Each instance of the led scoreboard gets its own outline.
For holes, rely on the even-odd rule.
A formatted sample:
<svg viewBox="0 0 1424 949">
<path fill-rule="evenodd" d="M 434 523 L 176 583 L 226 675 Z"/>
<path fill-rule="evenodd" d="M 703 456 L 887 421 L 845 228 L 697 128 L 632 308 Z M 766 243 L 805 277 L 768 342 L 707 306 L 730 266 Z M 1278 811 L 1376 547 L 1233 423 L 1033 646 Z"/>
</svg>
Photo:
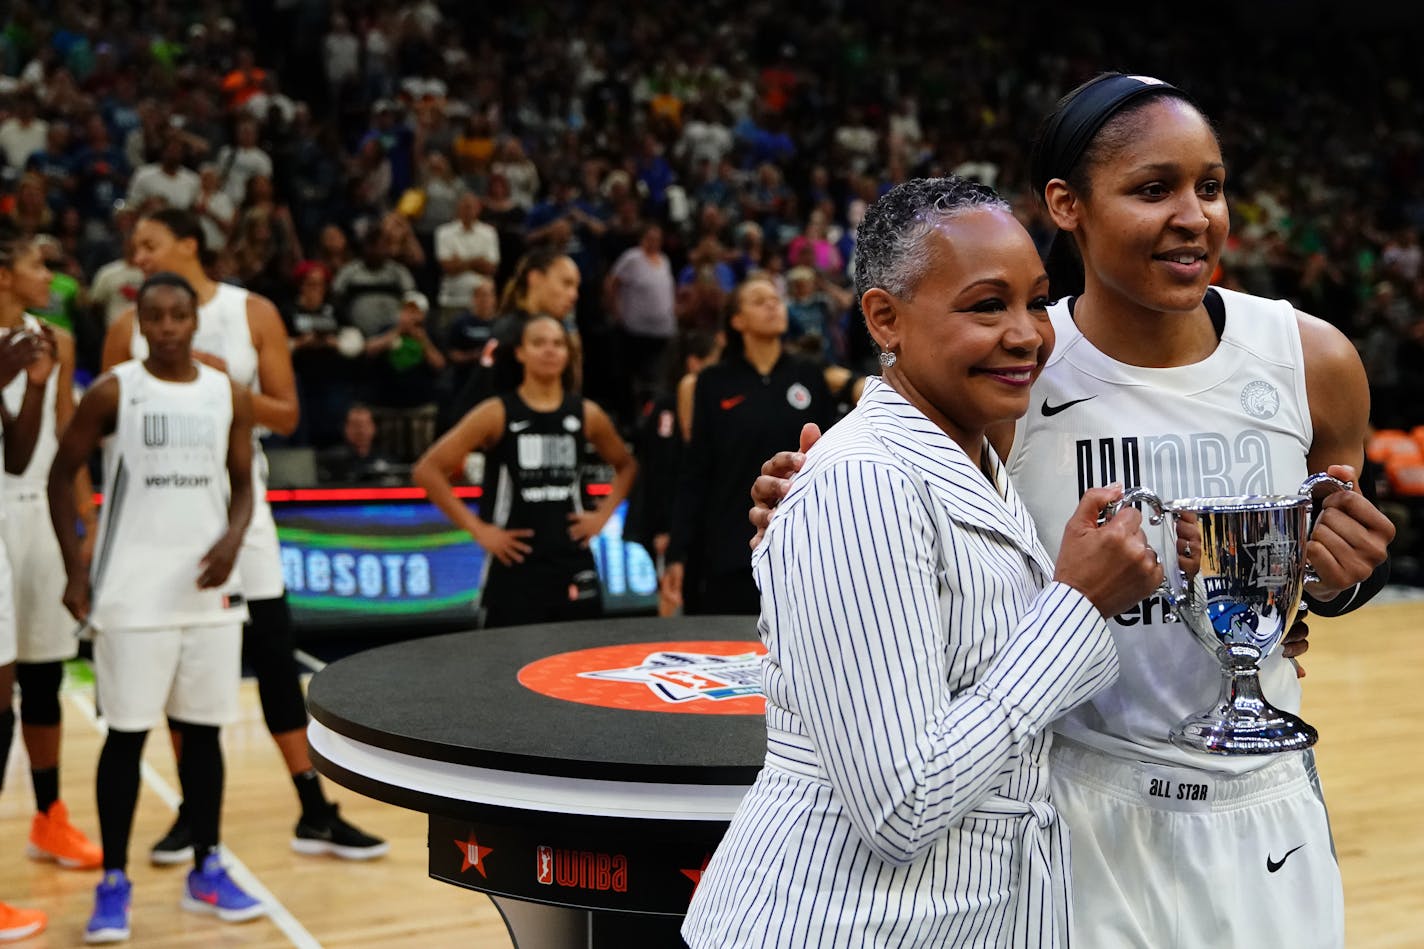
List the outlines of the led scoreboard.
<svg viewBox="0 0 1424 949">
<path fill-rule="evenodd" d="M 294 623 L 299 631 L 389 626 L 403 630 L 421 627 L 449 627 L 475 623 L 485 553 L 465 532 L 455 529 L 415 486 L 386 488 L 317 488 L 268 491 L 280 538 L 283 572 Z M 610 614 L 651 613 L 657 605 L 657 579 L 654 564 L 646 549 L 621 537 L 626 501 L 590 545 L 603 587 L 605 611 Z M 455 492 L 473 506 L 480 493 L 478 487 L 460 487 Z M 590 501 L 607 492 L 606 485 L 589 485 Z"/>
</svg>

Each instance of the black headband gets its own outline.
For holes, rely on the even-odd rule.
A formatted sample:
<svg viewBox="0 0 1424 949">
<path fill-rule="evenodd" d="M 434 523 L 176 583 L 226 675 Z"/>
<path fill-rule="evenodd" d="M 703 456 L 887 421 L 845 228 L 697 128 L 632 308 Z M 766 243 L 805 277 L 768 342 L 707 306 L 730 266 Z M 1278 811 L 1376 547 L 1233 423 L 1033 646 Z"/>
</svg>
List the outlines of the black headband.
<svg viewBox="0 0 1424 949">
<path fill-rule="evenodd" d="M 1175 87 L 1150 77 L 1110 73 L 1088 83 L 1048 120 L 1035 146 L 1030 161 L 1031 182 L 1041 200 L 1048 182 L 1055 178 L 1065 178 L 1070 174 L 1097 132 L 1110 118 L 1130 103 L 1148 95 L 1165 93 L 1186 99 L 1185 94 Z"/>
<path fill-rule="evenodd" d="M 161 271 L 151 275 L 144 280 L 135 295 L 135 301 L 141 299 L 147 290 L 154 287 L 168 287 L 178 289 L 186 292 L 193 298 L 196 307 L 198 297 L 196 291 L 188 280 L 177 273 L 166 271 Z"/>
</svg>

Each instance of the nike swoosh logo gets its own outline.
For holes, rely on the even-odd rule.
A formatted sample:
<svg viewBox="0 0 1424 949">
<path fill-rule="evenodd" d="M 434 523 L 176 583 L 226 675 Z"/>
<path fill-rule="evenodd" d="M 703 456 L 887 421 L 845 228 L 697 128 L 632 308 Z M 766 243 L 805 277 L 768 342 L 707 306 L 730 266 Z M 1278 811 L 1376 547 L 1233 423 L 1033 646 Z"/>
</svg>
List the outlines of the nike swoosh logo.
<svg viewBox="0 0 1424 949">
<path fill-rule="evenodd" d="M 1269 873 L 1275 873 L 1280 869 L 1291 855 L 1305 846 L 1305 844 L 1301 844 L 1287 852 L 1278 862 L 1271 859 L 1269 853 L 1267 859 L 1267 869 Z"/>
<path fill-rule="evenodd" d="M 521 432 L 530 427 L 532 423 L 531 421 L 511 422 L 508 427 L 510 432 L 515 433 Z"/>
<path fill-rule="evenodd" d="M 733 397 L 721 400 L 720 404 L 723 411 L 727 411 L 734 408 L 746 400 L 746 395 L 739 395 Z"/>
<path fill-rule="evenodd" d="M 1089 396 L 1066 402 L 1056 406 L 1051 406 L 1046 398 L 1043 402 L 1041 408 L 1041 412 L 1044 417 L 1051 417 L 1077 404 L 1088 401 L 1096 397 L 1094 396 Z"/>
</svg>

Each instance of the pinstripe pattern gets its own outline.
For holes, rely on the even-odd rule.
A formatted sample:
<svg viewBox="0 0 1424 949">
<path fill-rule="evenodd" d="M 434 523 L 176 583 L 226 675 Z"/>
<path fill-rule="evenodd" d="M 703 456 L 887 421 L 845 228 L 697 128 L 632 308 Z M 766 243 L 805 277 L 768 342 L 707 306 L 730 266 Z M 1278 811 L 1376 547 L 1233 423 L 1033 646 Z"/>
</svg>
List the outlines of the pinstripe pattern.
<svg viewBox="0 0 1424 949">
<path fill-rule="evenodd" d="M 764 601 L 759 629 L 769 651 L 763 665 L 768 727 L 767 764 L 738 811 L 698 888 L 682 932 L 692 946 L 1067 946 L 1069 911 L 1065 831 L 1047 800 L 1048 723 L 1065 709 L 1095 694 L 1117 675 L 1116 654 L 1101 616 L 1076 590 L 1049 581 L 1053 569 L 1025 510 L 1000 470 L 1001 498 L 961 449 L 888 386 L 872 378 L 858 407 L 817 444 L 752 561 Z"/>
</svg>

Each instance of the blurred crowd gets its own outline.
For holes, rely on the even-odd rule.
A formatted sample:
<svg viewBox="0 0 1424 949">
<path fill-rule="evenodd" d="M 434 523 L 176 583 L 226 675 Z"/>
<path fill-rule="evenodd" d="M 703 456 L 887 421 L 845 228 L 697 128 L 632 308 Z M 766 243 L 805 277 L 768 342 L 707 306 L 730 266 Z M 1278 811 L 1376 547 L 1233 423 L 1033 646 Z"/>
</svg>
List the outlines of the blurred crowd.
<svg viewBox="0 0 1424 949">
<path fill-rule="evenodd" d="M 543 247 L 572 257 L 581 279 L 571 323 L 579 335 L 583 387 L 631 438 L 641 412 L 679 372 L 646 371 L 688 335 L 715 333 L 728 292 L 752 270 L 770 273 L 790 308 L 789 342 L 806 355 L 863 375 L 875 370 L 851 291 L 855 228 L 867 203 L 905 177 L 957 172 L 999 188 L 1046 247 L 1050 228 L 1027 190 L 1026 148 L 1051 101 L 1097 70 L 1124 66 L 1161 75 L 1193 93 L 1217 121 L 1229 169 L 1233 232 L 1218 281 L 1286 299 L 1342 328 L 1358 344 L 1373 384 L 1376 426 L 1404 430 L 1424 421 L 1424 248 L 1424 101 L 1407 35 L 1420 14 L 1380 7 L 1363 23 L 1323 4 L 1248 4 L 1198 25 L 1162 9 L 1075 25 L 1058 7 L 1018 4 L 1011 9 L 905 0 L 869 5 L 832 0 L 712 1 L 691 7 L 584 0 L 516 4 L 310 0 L 88 3 L 12 0 L 0 29 L 0 209 L 38 235 L 55 276 L 49 319 L 76 332 L 82 373 L 96 371 L 105 325 L 128 304 L 139 279 L 129 238 L 137 214 L 167 204 L 201 214 L 213 275 L 269 296 L 288 321 L 302 394 L 303 424 L 290 443 L 324 449 L 340 445 L 352 403 L 375 415 L 380 450 L 398 463 L 411 460 L 454 419 L 522 257 Z"/>
</svg>

